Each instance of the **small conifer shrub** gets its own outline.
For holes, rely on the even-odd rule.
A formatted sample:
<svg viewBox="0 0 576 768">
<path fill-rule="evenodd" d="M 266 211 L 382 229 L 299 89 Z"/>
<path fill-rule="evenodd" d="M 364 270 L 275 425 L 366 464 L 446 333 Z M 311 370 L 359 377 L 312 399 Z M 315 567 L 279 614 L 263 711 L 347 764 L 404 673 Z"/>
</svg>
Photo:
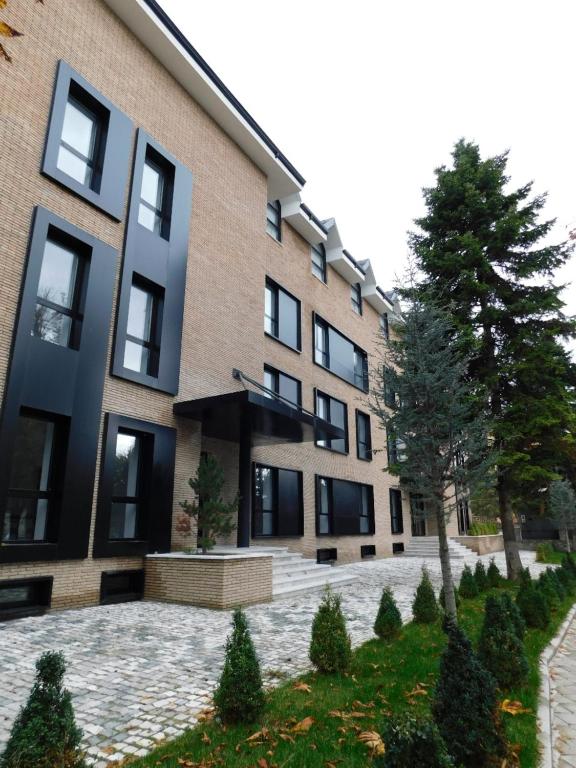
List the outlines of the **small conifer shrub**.
<svg viewBox="0 0 576 768">
<path fill-rule="evenodd" d="M 501 602 L 508 615 L 516 634 L 520 641 L 524 640 L 526 629 L 526 623 L 517 604 L 508 592 L 504 592 L 501 597 Z"/>
<path fill-rule="evenodd" d="M 548 568 L 547 572 L 549 575 L 549 580 L 553 585 L 560 600 L 563 601 L 568 595 L 566 588 L 560 579 L 557 571 L 562 569 Z"/>
<path fill-rule="evenodd" d="M 518 637 L 517 630 L 513 623 L 506 605 L 501 596 L 489 596 L 486 601 L 485 613 L 478 646 L 478 657 L 486 669 L 491 672 L 500 687 L 506 690 L 517 684 L 521 683 L 527 676 L 529 669 L 522 640 Z"/>
<path fill-rule="evenodd" d="M 424 624 L 433 623 L 439 618 L 439 608 L 427 569 L 423 566 L 421 580 L 416 592 L 412 607 L 414 622 Z"/>
<path fill-rule="evenodd" d="M 574 593 L 576 585 L 571 573 L 565 568 L 561 567 L 556 572 L 559 580 L 566 591 L 567 594 L 570 595 Z"/>
<path fill-rule="evenodd" d="M 444 586 L 442 586 L 440 592 L 438 600 L 439 604 L 444 611 L 446 610 L 445 599 L 445 595 Z M 460 604 L 460 597 L 457 589 L 454 587 L 454 593 L 457 610 Z"/>
<path fill-rule="evenodd" d="M 65 659 L 61 652 L 46 652 L 36 661 L 36 677 L 27 702 L 20 711 L 14 723 L 4 752 L 0 758 L 0 768 L 85 768 L 86 764 L 80 746 L 82 732 L 76 725 L 70 694 L 63 686 L 63 678 L 65 671 Z"/>
<path fill-rule="evenodd" d="M 397 637 L 400 632 L 402 625 L 402 619 L 390 588 L 386 587 L 383 591 L 378 612 L 374 626 L 374 631 L 376 635 L 382 639 L 391 639 Z"/>
<path fill-rule="evenodd" d="M 419 720 L 409 715 L 388 720 L 382 736 L 386 751 L 384 755 L 373 763 L 380 768 L 454 768 L 454 763 L 448 752 L 436 725 L 433 721 L 427 719 Z"/>
<path fill-rule="evenodd" d="M 478 560 L 475 567 L 474 573 L 474 577 L 479 593 L 486 592 L 489 586 L 486 569 L 482 561 Z"/>
<path fill-rule="evenodd" d="M 464 567 L 461 577 L 459 588 L 459 596 L 464 599 L 469 599 L 477 597 L 479 593 L 478 587 L 474 575 L 467 564 Z"/>
<path fill-rule="evenodd" d="M 245 614 L 240 608 L 233 612 L 232 631 L 226 642 L 224 667 L 214 697 L 214 702 L 221 720 L 226 724 L 255 722 L 264 709 L 265 701 L 259 662 L 256 655 Z"/>
<path fill-rule="evenodd" d="M 445 621 L 445 629 L 448 635 L 448 644 L 441 658 L 439 675 L 432 704 L 432 713 L 441 735 L 456 765 L 468 768 L 482 768 L 490 764 L 491 759 L 504 756 L 505 748 L 499 716 L 495 680 L 479 661 L 467 637 L 461 629 L 451 621 Z"/>
<path fill-rule="evenodd" d="M 561 567 L 571 576 L 572 581 L 576 584 L 576 562 L 574 558 L 571 554 L 566 553 L 562 561 Z"/>
<path fill-rule="evenodd" d="M 536 583 L 536 587 L 544 596 L 550 608 L 553 609 L 557 607 L 560 602 L 560 599 L 554 584 L 550 579 L 547 572 L 542 572 L 539 577 Z"/>
<path fill-rule="evenodd" d="M 487 576 L 488 584 L 490 588 L 499 588 L 502 582 L 502 577 L 497 565 L 496 566 L 495 558 L 491 558 L 489 566 L 487 572 Z"/>
<path fill-rule="evenodd" d="M 521 584 L 515 600 L 527 626 L 531 628 L 545 629 L 548 625 L 550 620 L 550 609 L 545 597 L 540 590 L 538 590 L 532 581 Z"/>
<path fill-rule="evenodd" d="M 519 577 L 519 585 L 529 585 L 533 583 L 532 577 L 530 571 L 528 567 L 521 569 Z"/>
<path fill-rule="evenodd" d="M 323 597 L 313 621 L 311 642 L 309 653 L 310 659 L 319 672 L 327 674 L 348 672 L 352 657 L 350 637 L 347 632 L 345 619 L 341 609 L 341 597 L 335 594 L 327 587 Z"/>
</svg>

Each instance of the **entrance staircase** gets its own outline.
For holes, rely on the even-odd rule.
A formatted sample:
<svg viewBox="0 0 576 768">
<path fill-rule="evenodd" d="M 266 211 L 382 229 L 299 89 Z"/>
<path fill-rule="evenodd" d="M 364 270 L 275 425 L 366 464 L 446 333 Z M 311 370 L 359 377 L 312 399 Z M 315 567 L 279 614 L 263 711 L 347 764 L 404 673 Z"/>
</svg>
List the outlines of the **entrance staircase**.
<svg viewBox="0 0 576 768">
<path fill-rule="evenodd" d="M 421 537 L 413 537 L 407 545 L 403 555 L 405 557 L 414 557 L 439 559 L 439 540 L 437 536 L 423 536 Z M 449 538 L 450 561 L 462 564 L 473 564 L 477 561 L 478 556 L 474 551 L 454 540 Z"/>
</svg>

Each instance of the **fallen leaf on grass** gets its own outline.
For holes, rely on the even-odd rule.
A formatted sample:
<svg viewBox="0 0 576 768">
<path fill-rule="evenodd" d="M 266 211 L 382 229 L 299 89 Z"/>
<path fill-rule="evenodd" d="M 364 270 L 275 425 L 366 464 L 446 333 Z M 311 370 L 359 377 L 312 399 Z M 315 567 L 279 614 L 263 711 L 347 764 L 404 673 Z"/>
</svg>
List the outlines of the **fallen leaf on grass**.
<svg viewBox="0 0 576 768">
<path fill-rule="evenodd" d="M 294 725 L 291 729 L 292 732 L 297 733 L 303 733 L 308 732 L 315 721 L 313 717 L 309 716 Z"/>
<path fill-rule="evenodd" d="M 311 686 L 303 682 L 297 682 L 292 686 L 293 690 L 302 692 L 309 693 L 312 691 Z"/>
<path fill-rule="evenodd" d="M 202 743 L 207 744 L 211 744 L 211 740 L 209 736 L 208 736 L 206 732 L 204 732 L 201 738 Z"/>
<path fill-rule="evenodd" d="M 259 758 L 257 762 L 257 764 L 258 768 L 269 768 L 269 766 L 268 761 L 264 758 Z"/>
<path fill-rule="evenodd" d="M 269 737 L 269 730 L 264 727 L 261 731 L 256 732 L 247 738 L 245 741 L 251 743 L 259 741 L 266 741 Z"/>
<path fill-rule="evenodd" d="M 382 756 L 385 752 L 385 747 L 381 737 L 376 731 L 366 731 L 359 734 L 357 738 L 370 750 L 372 757 L 377 756 Z"/>
<path fill-rule="evenodd" d="M 279 733 L 279 738 L 280 738 L 284 741 L 292 743 L 295 743 L 295 739 L 290 735 L 286 733 Z"/>
<path fill-rule="evenodd" d="M 500 706 L 501 711 L 505 712 L 514 716 L 524 713 L 530 713 L 532 709 L 523 707 L 521 702 L 513 700 L 504 699 Z"/>
</svg>

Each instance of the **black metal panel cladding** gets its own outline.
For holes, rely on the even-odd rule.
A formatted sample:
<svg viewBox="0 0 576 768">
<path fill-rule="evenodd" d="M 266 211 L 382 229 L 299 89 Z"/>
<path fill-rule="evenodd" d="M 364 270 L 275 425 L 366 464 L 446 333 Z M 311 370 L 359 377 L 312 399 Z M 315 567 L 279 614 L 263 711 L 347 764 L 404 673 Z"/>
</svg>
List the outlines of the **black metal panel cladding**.
<svg viewBox="0 0 576 768">
<path fill-rule="evenodd" d="M 129 168 L 129 161 L 132 145 L 132 121 L 112 103 L 101 94 L 68 64 L 61 60 L 58 65 L 42 165 L 43 173 L 118 220 L 123 218 L 125 194 Z M 64 120 L 65 110 L 71 84 L 76 84 L 100 110 L 105 119 L 105 135 L 100 150 L 101 164 L 99 190 L 93 189 L 79 182 L 58 168 L 57 161 Z"/>
<path fill-rule="evenodd" d="M 0 546 L 0 562 L 16 562 L 83 558 L 87 556 L 100 420 L 117 251 L 91 235 L 67 222 L 44 208 L 38 207 L 35 211 L 26 270 L 13 343 L 13 349 L 0 426 L 0 530 L 6 504 L 10 467 L 10 462 L 5 459 L 12 454 L 18 418 L 22 408 L 28 408 L 68 418 L 69 429 L 59 510 L 58 537 L 56 543 L 6 544 Z M 32 336 L 33 320 L 45 243 L 50 229 L 74 239 L 84 251 L 88 262 L 83 324 L 79 349 L 66 348 Z"/>
<path fill-rule="evenodd" d="M 174 474 L 176 441 L 176 429 L 115 414 L 107 414 L 103 445 L 95 531 L 94 536 L 93 554 L 95 558 L 101 557 L 142 555 L 155 552 L 166 552 L 170 550 Z M 113 470 L 117 434 L 120 429 L 138 433 L 149 439 L 150 450 L 147 460 L 147 466 L 142 468 L 146 486 L 146 502 L 144 535 L 140 539 L 120 540 L 110 540 L 108 534 L 109 530 L 113 488 Z"/>
<path fill-rule="evenodd" d="M 113 375 L 174 395 L 178 390 L 189 228 L 192 196 L 192 173 L 143 131 L 139 128 L 137 139 L 124 254 L 112 366 Z M 164 295 L 158 376 L 153 376 L 124 368 L 124 360 L 130 292 L 134 277 L 152 284 L 163 290 Z M 174 168 L 169 235 L 169 240 L 162 234 L 155 233 L 138 223 L 138 215 L 144 165 L 148 146 L 168 164 Z"/>
</svg>

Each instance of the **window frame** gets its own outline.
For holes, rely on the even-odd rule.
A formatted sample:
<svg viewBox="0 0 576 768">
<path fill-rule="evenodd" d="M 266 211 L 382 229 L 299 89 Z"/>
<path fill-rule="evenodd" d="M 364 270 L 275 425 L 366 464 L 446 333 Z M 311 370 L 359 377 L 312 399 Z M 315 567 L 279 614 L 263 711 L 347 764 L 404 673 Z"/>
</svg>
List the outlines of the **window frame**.
<svg viewBox="0 0 576 768">
<path fill-rule="evenodd" d="M 25 617 L 42 615 L 50 608 L 54 577 L 50 575 L 7 579 L 0 580 L 0 594 L 5 589 L 17 589 L 21 587 L 32 587 L 32 593 L 36 600 L 32 599 L 17 601 L 7 607 L 4 601 L 0 600 L 0 622 Z"/>
<path fill-rule="evenodd" d="M 130 342 L 148 350 L 148 361 L 145 372 L 123 366 L 129 371 L 134 374 L 148 378 L 158 380 L 160 365 L 162 329 L 164 305 L 164 292 L 161 287 L 134 273 L 130 291 L 128 305 L 128 319 L 130 314 L 130 300 L 133 287 L 145 292 L 152 297 L 152 304 L 150 326 L 150 339 L 141 339 L 128 332 L 128 324 L 126 329 L 124 351 L 124 364 L 126 359 L 126 343 Z"/>
<path fill-rule="evenodd" d="M 266 228 L 266 233 L 278 243 L 282 243 L 282 207 L 279 199 L 271 201 L 267 201 Z M 270 209 L 274 210 L 277 217 L 277 222 L 273 220 L 269 217 Z M 275 234 L 269 231 L 270 229 L 274 230 Z"/>
<path fill-rule="evenodd" d="M 313 311 L 312 316 L 312 355 L 314 364 L 327 371 L 332 375 L 359 390 L 367 394 L 369 389 L 368 353 L 348 337 L 317 313 Z M 340 375 L 330 368 L 330 350 L 329 331 L 330 329 L 347 342 L 353 346 L 353 355 L 354 379 L 356 382 L 356 355 L 358 355 L 362 361 L 363 371 L 363 384 L 361 386 Z M 317 354 L 319 351 L 317 344 L 317 327 L 321 328 L 325 337 L 326 349 L 324 352 L 320 351 L 327 361 L 327 365 L 317 361 Z"/>
<path fill-rule="evenodd" d="M 363 314 L 363 309 L 361 288 L 361 284 L 359 282 L 351 284 L 350 288 L 350 292 L 351 306 L 354 313 L 360 316 L 364 315 Z"/>
<path fill-rule="evenodd" d="M 346 402 L 332 396 L 318 388 L 314 388 L 314 414 L 323 419 L 334 426 L 340 426 L 331 421 L 332 402 L 334 401 L 344 407 L 344 428 L 345 432 L 344 443 L 344 450 L 342 451 L 332 447 L 333 439 L 321 440 L 319 441 L 316 435 L 314 442 L 316 447 L 343 455 L 349 455 L 349 438 L 348 415 L 348 406 Z M 327 400 L 327 418 L 318 415 L 318 397 Z M 326 442 L 328 445 L 322 445 L 321 442 Z M 343 438 L 336 438 L 333 440 L 339 440 Z"/>
<path fill-rule="evenodd" d="M 147 231 L 168 241 L 170 240 L 170 232 L 173 202 L 175 169 L 174 165 L 156 150 L 149 142 L 146 147 L 138 200 L 138 207 L 137 222 L 139 226 L 144 227 Z M 154 207 L 142 197 L 142 188 L 144 176 L 144 169 L 147 165 L 159 174 L 162 183 L 160 209 Z M 144 206 L 159 218 L 159 231 L 152 230 L 140 221 L 140 206 Z"/>
<path fill-rule="evenodd" d="M 297 387 L 298 397 L 297 403 L 291 403 L 298 408 L 302 408 L 302 382 L 298 379 L 273 366 L 266 363 L 264 365 L 264 374 L 268 373 L 275 377 L 278 387 L 277 389 L 270 388 L 272 392 L 281 398 L 280 391 L 280 377 L 283 377 L 296 383 Z M 293 402 L 287 400 L 287 402 Z"/>
<path fill-rule="evenodd" d="M 391 529 L 391 535 L 404 535 L 404 518 L 402 500 L 402 493 L 400 489 L 396 488 L 389 488 L 389 500 Z M 391 500 L 394 498 L 398 499 L 398 506 Z M 399 515 L 394 513 L 394 509 L 399 510 Z"/>
<path fill-rule="evenodd" d="M 357 459 L 370 462 L 373 458 L 371 423 L 370 415 L 356 408 L 356 437 Z M 359 423 L 361 418 L 366 419 L 366 430 L 367 438 L 365 442 L 366 446 L 365 453 L 367 455 L 361 455 L 361 445 L 359 429 Z"/>
<path fill-rule="evenodd" d="M 258 461 L 254 461 L 252 465 L 252 488 L 251 523 L 251 538 L 255 539 L 288 538 L 301 538 L 304 534 L 304 506 L 303 483 L 303 471 L 291 468 L 281 467 Z M 288 472 L 293 473 L 297 476 L 299 509 L 298 520 L 298 532 L 290 534 L 279 533 L 280 496 L 279 491 L 279 472 Z M 269 534 L 257 533 L 256 521 L 258 513 L 257 506 L 256 479 L 258 468 L 272 470 L 273 498 L 274 505 L 272 510 L 273 532 Z"/>
<path fill-rule="evenodd" d="M 373 485 L 340 478 L 336 478 L 325 475 L 315 474 L 315 513 L 316 535 L 318 537 L 366 536 L 371 536 L 375 535 L 375 516 L 374 489 Z M 333 485 L 335 481 L 342 483 L 347 483 L 362 489 L 366 489 L 367 501 L 368 506 L 367 511 L 367 515 L 360 514 L 358 517 L 358 526 L 360 529 L 360 518 L 368 519 L 368 531 L 364 532 L 346 533 L 336 533 L 334 530 L 334 496 Z M 321 516 L 326 516 L 329 524 L 329 532 L 320 533 L 321 483 L 323 480 L 328 482 L 328 513 Z M 363 497 L 362 490 L 359 497 Z"/>
<path fill-rule="evenodd" d="M 327 285 L 327 262 L 325 244 L 321 242 L 320 243 L 311 245 L 311 271 L 314 276 L 324 284 Z M 315 255 L 319 257 L 321 261 L 321 266 L 318 266 L 314 259 Z M 321 273 L 319 275 L 315 270 L 315 268 Z"/>
<path fill-rule="evenodd" d="M 115 457 L 117 449 L 117 443 L 119 435 L 126 435 L 136 437 L 138 444 L 137 494 L 132 496 L 124 495 L 114 495 L 113 488 L 110 498 L 111 509 L 114 504 L 135 504 L 137 508 L 137 517 L 135 527 L 135 532 L 140 533 L 147 528 L 147 518 L 149 511 L 149 506 L 147 501 L 149 494 L 148 480 L 150 467 L 153 453 L 153 444 L 148 433 L 144 433 L 120 427 L 116 434 Z M 143 537 L 136 535 L 132 537 L 112 537 L 109 530 L 108 538 L 109 542 L 144 541 Z"/>
<path fill-rule="evenodd" d="M 390 336 L 390 325 L 389 316 L 388 312 L 383 312 L 380 316 L 380 328 L 383 336 L 385 340 L 389 340 Z"/>
<path fill-rule="evenodd" d="M 274 280 L 268 276 L 265 277 L 265 292 L 270 290 L 272 294 L 272 302 L 275 315 L 271 318 L 272 324 L 272 328 L 276 328 L 276 335 L 266 329 L 266 319 L 269 317 L 266 314 L 266 308 L 264 305 L 264 334 L 268 337 L 281 344 L 294 352 L 301 353 L 302 349 L 301 318 L 301 301 L 295 296 Z M 281 338 L 280 337 L 281 330 L 280 319 L 280 292 L 283 292 L 285 295 L 296 303 L 297 313 L 297 326 L 296 330 L 297 342 L 296 348 Z"/>
</svg>

